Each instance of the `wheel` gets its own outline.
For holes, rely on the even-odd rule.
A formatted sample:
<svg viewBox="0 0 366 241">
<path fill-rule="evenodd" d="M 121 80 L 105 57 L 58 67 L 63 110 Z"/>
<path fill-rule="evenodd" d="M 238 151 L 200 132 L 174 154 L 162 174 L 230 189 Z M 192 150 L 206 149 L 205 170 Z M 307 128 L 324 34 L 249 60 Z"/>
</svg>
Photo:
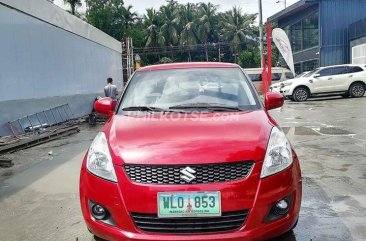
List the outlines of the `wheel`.
<svg viewBox="0 0 366 241">
<path fill-rule="evenodd" d="M 310 94 L 308 90 L 309 89 L 307 89 L 303 87 L 299 87 L 295 89 L 293 93 L 292 97 L 294 100 L 295 101 L 299 102 L 303 102 L 307 100 L 309 98 Z"/>
<path fill-rule="evenodd" d="M 350 86 L 349 92 L 351 96 L 351 97 L 355 98 L 359 98 L 364 96 L 365 92 L 365 85 L 361 83 L 355 83 Z"/>
</svg>

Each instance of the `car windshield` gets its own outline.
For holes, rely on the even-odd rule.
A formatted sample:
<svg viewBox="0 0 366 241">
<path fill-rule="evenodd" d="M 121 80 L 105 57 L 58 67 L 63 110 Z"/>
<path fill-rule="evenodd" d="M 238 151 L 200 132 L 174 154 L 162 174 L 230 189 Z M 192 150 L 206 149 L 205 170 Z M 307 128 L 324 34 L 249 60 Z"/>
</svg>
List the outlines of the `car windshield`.
<svg viewBox="0 0 366 241">
<path fill-rule="evenodd" d="M 136 72 L 130 82 L 123 96 L 120 111 L 143 111 L 184 110 L 184 111 L 208 109 L 212 111 L 234 110 L 239 111 L 243 110 L 256 109 L 260 107 L 258 99 L 254 94 L 253 88 L 248 84 L 248 80 L 239 68 L 192 68 L 188 69 L 174 69 Z"/>
<path fill-rule="evenodd" d="M 313 74 L 319 70 L 320 69 L 316 69 L 312 71 L 311 71 L 303 76 L 304 77 L 309 77 L 313 75 Z"/>
</svg>

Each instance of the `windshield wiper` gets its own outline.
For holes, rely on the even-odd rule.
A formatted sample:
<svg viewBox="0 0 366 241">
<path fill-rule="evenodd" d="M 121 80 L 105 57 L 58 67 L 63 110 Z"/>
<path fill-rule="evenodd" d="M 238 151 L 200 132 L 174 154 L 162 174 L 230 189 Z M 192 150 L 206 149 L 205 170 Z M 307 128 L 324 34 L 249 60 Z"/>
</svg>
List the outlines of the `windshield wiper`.
<svg viewBox="0 0 366 241">
<path fill-rule="evenodd" d="M 122 107 L 122 111 L 140 111 L 157 112 L 178 112 L 176 111 L 175 111 L 167 109 L 163 109 L 158 107 L 148 106 L 131 106 L 123 108 Z"/>
<path fill-rule="evenodd" d="M 216 103 L 188 103 L 186 104 L 177 105 L 169 107 L 169 109 L 204 109 L 212 111 L 242 111 L 244 110 L 238 107 L 232 106 Z"/>
</svg>

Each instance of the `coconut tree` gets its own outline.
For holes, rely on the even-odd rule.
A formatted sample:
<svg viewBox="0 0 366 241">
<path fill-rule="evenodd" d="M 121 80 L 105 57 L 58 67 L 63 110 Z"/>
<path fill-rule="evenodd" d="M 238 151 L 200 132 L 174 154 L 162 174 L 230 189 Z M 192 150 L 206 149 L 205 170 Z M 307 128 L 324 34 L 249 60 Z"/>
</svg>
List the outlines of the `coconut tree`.
<svg viewBox="0 0 366 241">
<path fill-rule="evenodd" d="M 148 9 L 147 8 L 147 13 L 144 17 L 144 23 L 146 27 L 146 29 L 145 48 L 150 47 L 158 47 L 163 45 L 164 44 L 164 40 L 160 34 L 159 36 L 159 31 L 160 21 L 158 13 L 152 8 Z M 160 53 L 159 55 L 159 60 L 160 58 Z"/>
<path fill-rule="evenodd" d="M 199 9 L 199 14 L 200 16 L 198 30 L 198 37 L 201 43 L 204 43 L 205 45 L 206 61 L 208 61 L 208 43 L 212 42 L 216 42 L 218 40 L 217 23 L 217 5 L 213 5 L 213 4 L 209 2 L 210 3 L 201 3 Z"/>
<path fill-rule="evenodd" d="M 189 61 L 191 61 L 192 60 L 191 55 L 191 51 L 192 47 L 198 43 L 199 39 L 197 33 L 198 20 L 195 16 L 196 7 L 195 5 L 191 3 L 187 3 L 187 4 L 181 7 L 180 16 L 180 25 L 182 26 L 182 30 L 180 34 L 180 44 L 183 45 L 188 45 Z"/>
<path fill-rule="evenodd" d="M 66 4 L 70 5 L 71 11 L 71 12 L 74 16 L 76 13 L 76 9 L 77 7 L 81 7 L 82 5 L 81 0 L 64 0 L 64 4 Z"/>
<path fill-rule="evenodd" d="M 222 30 L 223 38 L 231 44 L 231 48 L 234 54 L 235 58 L 235 63 L 236 61 L 237 53 L 240 51 L 242 42 L 245 42 L 252 31 L 253 24 L 257 14 L 243 14 L 241 8 L 235 6 L 232 10 L 228 11 L 222 15 L 223 20 L 222 23 Z"/>
<path fill-rule="evenodd" d="M 129 5 L 123 9 L 123 13 L 122 14 L 124 22 L 124 27 L 126 32 L 132 25 L 133 25 L 138 18 L 136 12 L 132 12 L 133 5 Z"/>
<path fill-rule="evenodd" d="M 168 1 L 168 4 L 160 8 L 160 16 L 162 20 L 162 25 L 159 32 L 159 39 L 161 39 L 165 46 L 172 46 L 178 44 L 179 40 L 178 32 L 177 30 L 179 22 L 178 11 L 178 5 L 176 1 L 170 0 L 172 1 Z"/>
</svg>

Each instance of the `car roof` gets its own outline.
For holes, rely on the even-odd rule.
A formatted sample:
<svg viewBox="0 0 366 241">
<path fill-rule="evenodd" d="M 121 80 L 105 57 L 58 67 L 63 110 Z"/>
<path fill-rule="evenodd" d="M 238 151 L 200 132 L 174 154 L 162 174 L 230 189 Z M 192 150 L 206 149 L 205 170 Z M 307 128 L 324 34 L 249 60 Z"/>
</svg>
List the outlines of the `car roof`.
<svg viewBox="0 0 366 241">
<path fill-rule="evenodd" d="M 331 68 L 340 67 L 364 67 L 364 65 L 360 64 L 340 64 L 338 65 L 334 65 L 319 67 L 319 69 Z"/>
<path fill-rule="evenodd" d="M 230 63 L 214 62 L 188 62 L 186 63 L 177 63 L 165 64 L 153 65 L 140 68 L 138 71 L 143 71 L 141 72 L 150 71 L 160 70 L 179 69 L 200 68 L 228 68 L 239 67 L 239 65 Z"/>
</svg>

